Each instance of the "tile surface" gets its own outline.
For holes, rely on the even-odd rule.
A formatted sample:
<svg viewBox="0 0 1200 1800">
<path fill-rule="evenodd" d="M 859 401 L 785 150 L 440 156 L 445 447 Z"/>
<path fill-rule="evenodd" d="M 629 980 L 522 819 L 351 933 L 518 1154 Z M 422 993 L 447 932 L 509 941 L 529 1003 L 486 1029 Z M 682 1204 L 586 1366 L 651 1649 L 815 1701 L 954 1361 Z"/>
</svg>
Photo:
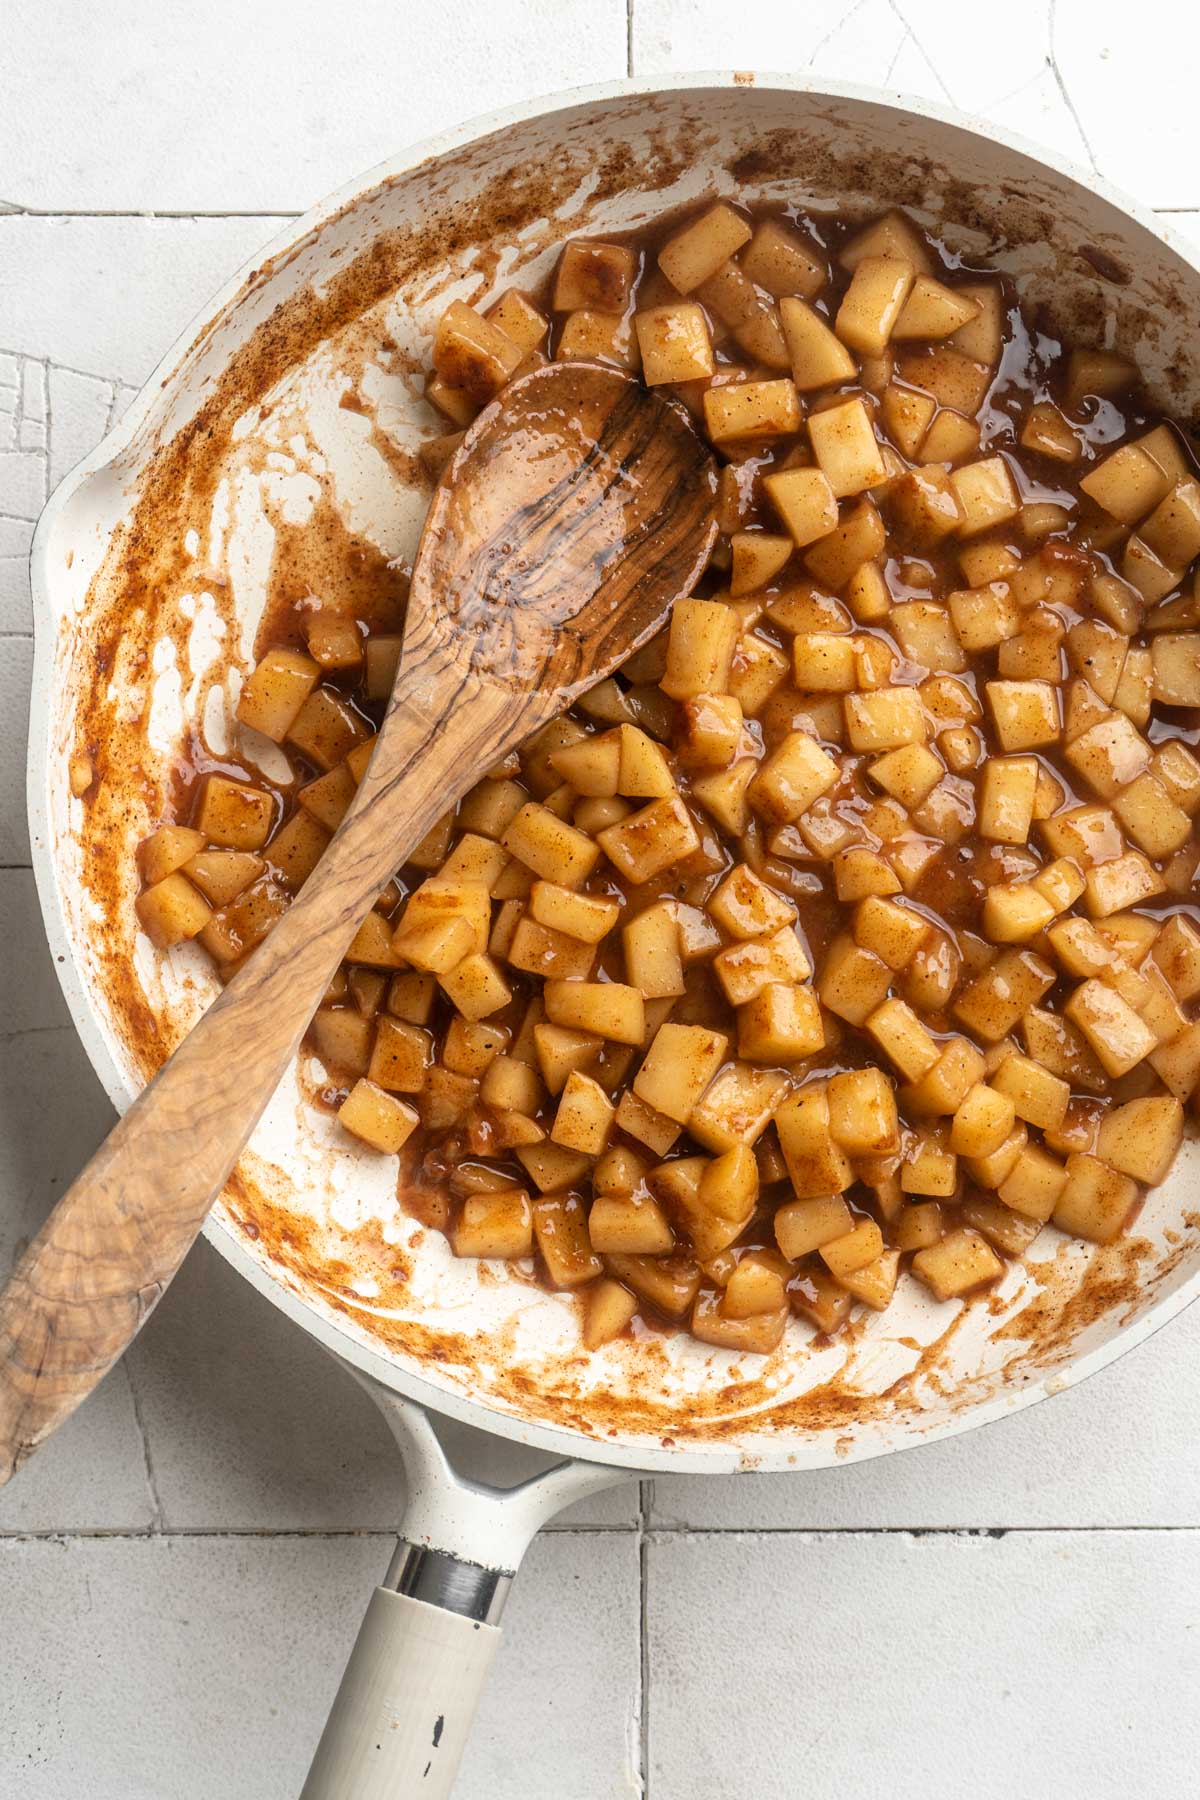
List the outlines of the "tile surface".
<svg viewBox="0 0 1200 1800">
<path fill-rule="evenodd" d="M 652 1538 L 647 1559 L 649 1793 L 661 1800 L 734 1793 L 762 1800 L 843 1800 L 843 1796 L 886 1794 L 893 1800 L 1006 1800 L 1014 1794 L 1118 1798 L 1132 1792 L 1173 1800 L 1194 1794 L 1200 1727 L 1179 1701 L 1200 1673 L 1200 1541 L 1194 1533 L 1052 1532 L 1003 1537 L 767 1536 Z"/>
<path fill-rule="evenodd" d="M 102 1137 L 113 1115 L 70 1028 L 40 927 L 24 817 L 25 726 L 31 663 L 27 550 L 45 495 L 100 438 L 209 296 L 295 214 L 384 155 L 482 111 L 577 83 L 722 67 L 801 70 L 815 80 L 868 83 L 976 112 L 1106 176 L 1195 236 L 1200 218 L 1193 87 L 1200 18 L 1168 0 L 1011 0 L 1001 24 L 939 0 L 743 0 L 498 0 L 483 13 L 460 0 L 365 0 L 336 12 L 307 0 L 203 0 L 189 9 L 136 0 L 8 0 L 0 65 L 0 1047 L 0 1271 Z M 457 1791 L 467 1799 L 760 1800 L 889 1794 L 900 1800 L 1056 1792 L 1068 1800 L 1194 1793 L 1200 1532 L 1200 1317 L 1193 1313 L 1082 1388 L 983 1432 L 881 1462 L 804 1476 L 630 1483 L 574 1507 L 535 1546 L 514 1592 L 501 1660 Z M 295 1794 L 369 1589 L 386 1563 L 402 1503 L 403 1473 L 389 1432 L 357 1385 L 202 1243 L 126 1362 L 0 1499 L 0 1794 L 97 1800 L 283 1800 Z M 546 1461 L 460 1428 L 445 1430 L 452 1459 L 503 1486 Z"/>
</svg>

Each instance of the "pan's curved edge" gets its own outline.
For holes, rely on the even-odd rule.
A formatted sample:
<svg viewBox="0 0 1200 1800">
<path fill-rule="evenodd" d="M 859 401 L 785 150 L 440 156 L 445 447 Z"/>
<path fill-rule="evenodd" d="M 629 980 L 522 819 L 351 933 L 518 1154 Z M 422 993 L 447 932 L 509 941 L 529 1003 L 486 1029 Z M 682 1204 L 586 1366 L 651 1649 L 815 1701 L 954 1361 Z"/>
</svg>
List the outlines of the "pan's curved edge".
<svg viewBox="0 0 1200 1800">
<path fill-rule="evenodd" d="M 422 141 L 351 180 L 266 242 L 196 315 L 163 356 L 118 424 L 58 486 L 39 517 L 29 555 L 35 643 L 27 767 L 27 804 L 33 870 L 43 921 L 61 991 L 90 1063 L 114 1107 L 123 1112 L 137 1091 L 115 1060 L 73 958 L 49 841 L 50 693 L 56 644 L 51 593 L 50 551 L 57 527 L 72 502 L 129 445 L 196 342 L 244 295 L 263 262 L 285 254 L 319 228 L 387 182 L 435 157 L 504 128 L 579 105 L 674 92 L 738 87 L 810 94 L 904 111 L 991 140 L 1089 190 L 1200 270 L 1200 252 L 1116 186 L 1030 140 L 954 109 L 900 93 L 860 85 L 816 82 L 782 72 L 756 76 L 714 71 L 585 85 L 482 115 Z M 454 1419 L 541 1451 L 653 1472 L 793 1472 L 855 1462 L 959 1435 L 1073 1387 L 1142 1342 L 1200 1297 L 1200 1269 L 1107 1342 L 1012 1393 L 972 1405 L 940 1425 L 906 1424 L 834 1447 L 831 1434 L 781 1440 L 777 1448 L 758 1440 L 752 1453 L 719 1442 L 698 1446 L 589 1438 L 574 1430 L 520 1417 L 427 1379 L 374 1349 L 354 1330 L 290 1288 L 211 1215 L 203 1236 L 260 1293 L 334 1355 L 394 1390 Z"/>
</svg>

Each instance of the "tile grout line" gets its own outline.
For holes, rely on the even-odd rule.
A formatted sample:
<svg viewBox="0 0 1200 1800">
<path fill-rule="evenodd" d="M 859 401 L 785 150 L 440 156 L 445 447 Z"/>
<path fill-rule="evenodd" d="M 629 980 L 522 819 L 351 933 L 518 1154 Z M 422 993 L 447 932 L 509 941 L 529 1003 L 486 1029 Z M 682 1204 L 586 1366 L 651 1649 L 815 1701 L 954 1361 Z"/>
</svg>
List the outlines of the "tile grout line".
<svg viewBox="0 0 1200 1800">
<path fill-rule="evenodd" d="M 1200 1524 L 1059 1525 L 996 1527 L 869 1527 L 655 1526 L 644 1529 L 641 1517 L 635 1525 L 585 1525 L 551 1528 L 546 1535 L 554 1538 L 633 1537 L 638 1547 L 642 1577 L 640 1641 L 642 1664 L 638 1709 L 640 1734 L 644 1749 L 648 1751 L 649 1733 L 644 1701 L 649 1659 L 646 1553 L 657 1541 L 684 1538 L 787 1538 L 812 1541 L 835 1538 L 881 1538 L 989 1540 L 1049 1536 L 1200 1536 Z M 395 1530 L 382 1525 L 344 1526 L 167 1526 L 159 1528 L 143 1526 L 117 1527 L 21 1529 L 0 1532 L 0 1548 L 30 1543 L 183 1541 L 196 1540 L 383 1540 L 394 1542 Z"/>
<path fill-rule="evenodd" d="M 648 1563 L 649 1523 L 652 1511 L 653 1483 L 652 1479 L 640 1479 L 638 1487 L 637 1545 L 639 1586 L 638 1639 L 639 1662 L 637 1681 L 637 1752 L 641 1800 L 649 1800 L 649 1652 L 648 1629 Z"/>
</svg>

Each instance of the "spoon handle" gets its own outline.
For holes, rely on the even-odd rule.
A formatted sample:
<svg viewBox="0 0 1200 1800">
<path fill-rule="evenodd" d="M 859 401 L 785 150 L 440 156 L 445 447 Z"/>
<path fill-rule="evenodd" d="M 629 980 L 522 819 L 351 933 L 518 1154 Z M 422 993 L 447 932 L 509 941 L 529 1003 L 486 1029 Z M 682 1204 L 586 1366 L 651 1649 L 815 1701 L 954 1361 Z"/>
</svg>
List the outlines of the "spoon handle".
<svg viewBox="0 0 1200 1800">
<path fill-rule="evenodd" d="M 347 818 L 296 901 L 129 1109 L 56 1206 L 24 1253 L 0 1296 L 0 1486 L 75 1408 L 123 1353 L 172 1279 L 290 1060 L 358 925 L 407 853 L 516 734 L 521 697 L 464 681 L 461 671 L 406 656 L 381 739 Z"/>
</svg>

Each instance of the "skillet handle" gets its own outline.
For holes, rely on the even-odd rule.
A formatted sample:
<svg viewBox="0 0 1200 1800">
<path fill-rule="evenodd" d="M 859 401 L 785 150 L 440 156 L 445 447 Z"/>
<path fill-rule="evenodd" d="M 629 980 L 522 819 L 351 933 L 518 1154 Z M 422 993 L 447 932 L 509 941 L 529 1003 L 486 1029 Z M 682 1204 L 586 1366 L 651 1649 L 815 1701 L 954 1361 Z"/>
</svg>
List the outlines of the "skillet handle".
<svg viewBox="0 0 1200 1800">
<path fill-rule="evenodd" d="M 301 1800 L 442 1800 L 450 1794 L 480 1698 L 502 1636 L 498 1627 L 382 1586 L 374 1591 L 301 1795 Z"/>
</svg>

